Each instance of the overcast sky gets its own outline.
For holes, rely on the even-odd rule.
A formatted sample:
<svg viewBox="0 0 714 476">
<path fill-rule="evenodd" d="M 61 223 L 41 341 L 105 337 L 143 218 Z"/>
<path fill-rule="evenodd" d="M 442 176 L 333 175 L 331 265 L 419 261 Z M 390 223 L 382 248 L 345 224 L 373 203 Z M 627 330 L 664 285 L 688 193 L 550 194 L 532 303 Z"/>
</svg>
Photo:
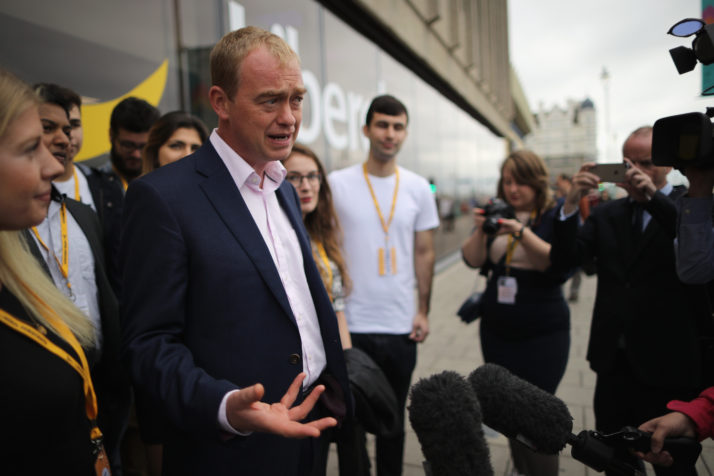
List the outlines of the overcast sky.
<svg viewBox="0 0 714 476">
<path fill-rule="evenodd" d="M 547 110 L 556 105 L 565 106 L 567 99 L 581 100 L 589 96 L 598 110 L 599 161 L 619 161 L 622 142 L 632 130 L 642 125 L 651 124 L 660 117 L 689 112 L 704 112 L 705 106 L 714 106 L 714 97 L 704 98 L 698 96 L 702 89 L 700 63 L 693 71 L 679 76 L 668 50 L 680 46 L 690 47 L 692 38 L 684 39 L 665 34 L 674 23 L 688 17 L 701 18 L 701 0 L 588 0 L 508 0 L 511 62 L 517 73 L 533 112 L 537 112 L 541 104 Z M 605 90 L 601 76 L 604 67 L 609 73 L 609 102 L 605 98 Z M 606 112 L 609 108 L 610 140 L 608 144 L 606 129 Z"/>
</svg>

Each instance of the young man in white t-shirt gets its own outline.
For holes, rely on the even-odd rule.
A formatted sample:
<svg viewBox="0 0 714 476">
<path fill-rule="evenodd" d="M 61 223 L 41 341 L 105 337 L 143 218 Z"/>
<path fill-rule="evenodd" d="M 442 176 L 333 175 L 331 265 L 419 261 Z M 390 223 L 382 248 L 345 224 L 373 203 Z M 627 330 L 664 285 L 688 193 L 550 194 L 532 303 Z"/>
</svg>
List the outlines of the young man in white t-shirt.
<svg viewBox="0 0 714 476">
<path fill-rule="evenodd" d="M 397 166 L 396 157 L 407 135 L 408 115 L 405 106 L 393 96 L 385 95 L 374 99 L 369 107 L 363 132 L 371 144 L 366 162 L 330 173 L 329 179 L 335 206 L 344 234 L 344 252 L 353 287 L 346 301 L 346 315 L 354 346 L 368 353 L 382 369 L 393 388 L 399 404 L 400 434 L 391 438 L 377 437 L 377 476 L 401 475 L 404 444 L 404 410 L 413 370 L 416 363 L 416 344 L 425 340 L 429 332 L 428 315 L 435 256 L 432 231 L 439 225 L 436 205 L 427 180 L 408 170 Z M 415 304 L 414 288 L 416 284 L 418 297 Z"/>
</svg>

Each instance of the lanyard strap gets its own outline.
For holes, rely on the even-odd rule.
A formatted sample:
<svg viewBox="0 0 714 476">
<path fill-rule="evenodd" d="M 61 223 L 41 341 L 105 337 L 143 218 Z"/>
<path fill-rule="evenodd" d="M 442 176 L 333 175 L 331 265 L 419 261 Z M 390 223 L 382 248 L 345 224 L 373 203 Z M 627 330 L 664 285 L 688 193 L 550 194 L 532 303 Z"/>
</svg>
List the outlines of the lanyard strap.
<svg viewBox="0 0 714 476">
<path fill-rule="evenodd" d="M 507 250 L 505 260 L 506 271 L 506 275 L 510 275 L 510 265 L 513 255 L 518 244 L 521 239 L 515 239 L 513 232 L 508 237 Z M 527 225 L 528 227 L 532 223 L 536 216 L 536 211 L 532 209 Z"/>
<path fill-rule="evenodd" d="M 324 247 L 322 243 L 316 243 L 316 247 L 320 258 L 323 264 L 325 269 L 328 276 L 328 284 L 327 289 L 330 299 L 332 299 L 333 275 L 332 269 Z"/>
<path fill-rule="evenodd" d="M 46 312 L 42 314 L 65 341 L 69 344 L 79 357 L 79 362 L 64 350 L 49 339 L 38 330 L 1 309 L 0 310 L 0 322 L 31 339 L 41 346 L 62 359 L 72 367 L 82 377 L 85 397 L 85 410 L 88 418 L 93 425 L 89 436 L 94 440 L 103 436 L 96 424 L 98 410 L 97 401 L 86 356 L 75 336 L 62 320 L 36 295 L 26 287 L 43 306 Z"/>
<path fill-rule="evenodd" d="M 385 221 L 375 194 L 367 173 L 367 165 L 365 161 L 363 165 L 363 173 L 367 184 L 375 207 L 379 217 L 382 228 L 386 236 L 388 236 L 388 231 L 393 218 L 398 195 L 399 183 L 399 171 L 398 166 L 395 170 L 396 179 L 389 218 L 387 222 Z"/>
<path fill-rule="evenodd" d="M 117 171 L 116 167 L 112 166 L 112 168 L 114 172 L 120 180 L 123 187 L 124 191 L 126 191 L 128 187 L 128 183 L 124 177 Z"/>
<path fill-rule="evenodd" d="M 77 201 L 81 201 L 80 190 L 80 189 L 77 172 L 77 167 L 73 166 L 74 189 L 74 199 Z"/>
<path fill-rule="evenodd" d="M 32 227 L 32 231 L 40 244 L 47 252 L 53 256 L 59 268 L 62 275 L 65 279 L 67 287 L 71 292 L 71 285 L 68 274 L 69 268 L 68 254 L 69 254 L 68 236 L 67 225 L 67 214 L 66 203 L 62 200 L 60 207 L 61 240 L 62 247 L 61 260 L 56 257 L 56 255 L 42 239 L 37 228 L 38 227 Z"/>
</svg>

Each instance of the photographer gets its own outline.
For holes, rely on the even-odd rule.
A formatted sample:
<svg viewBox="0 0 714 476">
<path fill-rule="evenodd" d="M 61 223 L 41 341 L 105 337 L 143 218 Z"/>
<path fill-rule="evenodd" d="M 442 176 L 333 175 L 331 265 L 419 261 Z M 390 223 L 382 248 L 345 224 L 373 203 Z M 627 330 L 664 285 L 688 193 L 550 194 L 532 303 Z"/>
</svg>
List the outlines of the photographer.
<svg viewBox="0 0 714 476">
<path fill-rule="evenodd" d="M 629 136 L 623 146 L 623 159 L 631 164 L 621 185 L 628 193 L 628 197 L 603 203 L 594 208 L 582 227 L 578 227 L 577 205 L 581 198 L 599 185 L 599 177 L 591 172 L 593 164 L 585 164 L 573 179 L 573 187 L 566 200 L 561 217 L 556 223 L 550 257 L 554 268 L 562 269 L 594 261 L 598 281 L 587 356 L 591 368 L 597 375 L 594 398 L 595 428 L 606 434 L 615 432 L 627 425 L 635 426 L 661 414 L 661 409 L 672 399 L 690 400 L 702 389 L 701 353 L 698 344 L 698 320 L 709 314 L 708 296 L 704 287 L 684 285 L 677 277 L 672 242 L 675 236 L 676 216 L 675 199 L 684 193 L 683 187 L 674 187 L 665 179 L 671 168 L 655 166 L 652 162 L 652 127 L 640 127 Z M 657 468 L 657 475 L 674 474 L 667 468 Z"/>
<path fill-rule="evenodd" d="M 501 365 L 519 377 L 551 393 L 555 393 L 566 367 L 570 343 L 569 324 L 569 310 L 560 286 L 567 278 L 567 273 L 555 274 L 550 272 L 549 252 L 557 206 L 549 187 L 547 170 L 542 159 L 532 152 L 523 150 L 513 153 L 502 164 L 497 196 L 504 202 L 492 201 L 484 210 L 476 209 L 474 215 L 474 231 L 462 246 L 463 259 L 469 267 L 484 268 L 490 275 L 481 302 L 480 336 L 484 361 Z M 558 455 L 536 454 L 520 443 L 511 441 L 511 452 L 515 468 L 519 473 L 531 476 L 554 476 L 558 474 Z"/>
</svg>

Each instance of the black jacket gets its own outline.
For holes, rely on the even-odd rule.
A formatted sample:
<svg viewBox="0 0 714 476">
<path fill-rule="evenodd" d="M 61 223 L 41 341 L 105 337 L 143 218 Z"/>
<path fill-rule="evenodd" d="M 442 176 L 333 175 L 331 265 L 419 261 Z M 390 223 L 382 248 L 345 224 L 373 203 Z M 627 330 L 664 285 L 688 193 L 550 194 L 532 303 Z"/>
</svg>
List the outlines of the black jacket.
<svg viewBox="0 0 714 476">
<path fill-rule="evenodd" d="M 701 323 L 710 319 L 711 313 L 706 286 L 683 284 L 676 275 L 673 240 L 675 235 L 676 212 L 674 200 L 685 191 L 676 187 L 669 197 L 657 192 L 645 208 L 653 217 L 639 239 L 634 237 L 632 222 L 632 205 L 628 198 L 603 203 L 594 208 L 582 227 L 578 228 L 577 214 L 564 221 L 557 221 L 551 251 L 552 266 L 563 268 L 594 260 L 598 281 L 587 356 L 593 371 L 606 374 L 612 370 L 618 350 L 623 349 L 633 372 L 642 383 L 658 387 L 700 388 L 703 376 L 700 338 Z"/>
<path fill-rule="evenodd" d="M 75 164 L 87 179 L 90 190 L 103 231 L 103 246 L 106 259 L 106 272 L 116 295 L 120 296 L 120 281 L 118 257 L 119 244 L 121 233 L 121 221 L 124 193 L 123 187 L 116 175 L 82 164 Z"/>
</svg>

